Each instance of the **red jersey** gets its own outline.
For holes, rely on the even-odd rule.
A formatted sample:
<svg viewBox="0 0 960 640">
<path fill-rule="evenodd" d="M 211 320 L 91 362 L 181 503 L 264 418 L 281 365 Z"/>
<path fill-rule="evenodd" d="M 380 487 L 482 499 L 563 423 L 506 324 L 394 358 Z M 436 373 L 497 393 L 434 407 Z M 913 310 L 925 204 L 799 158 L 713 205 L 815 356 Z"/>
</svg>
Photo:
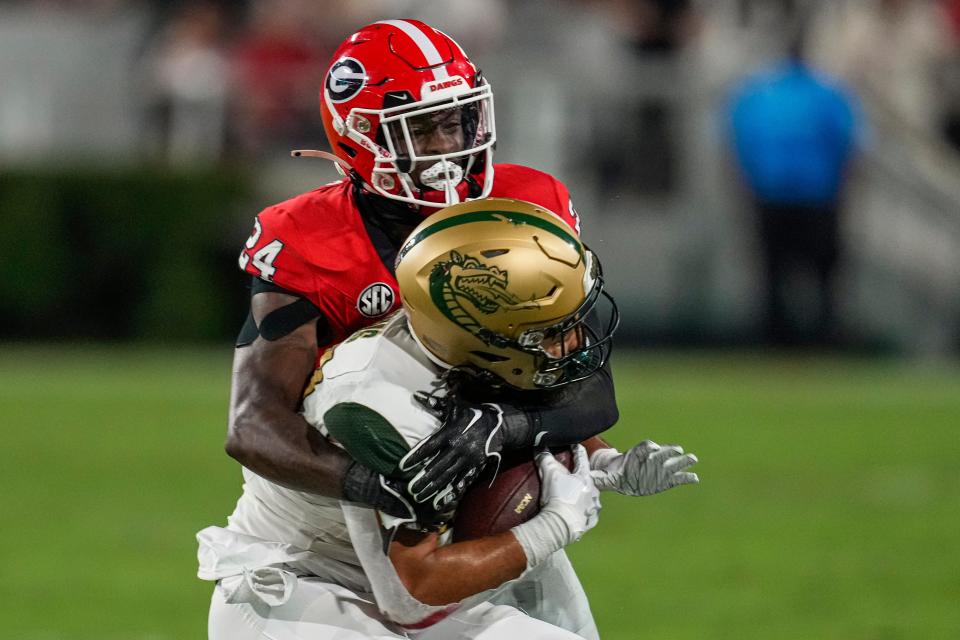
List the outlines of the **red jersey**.
<svg viewBox="0 0 960 640">
<path fill-rule="evenodd" d="M 239 265 L 246 272 L 306 298 L 320 309 L 329 323 L 332 338 L 328 344 L 319 345 L 318 359 L 327 346 L 338 343 L 354 332 L 377 321 L 398 307 L 400 299 L 392 264 L 387 265 L 371 239 L 353 195 L 351 182 L 346 178 L 264 209 L 257 217 L 253 232 L 240 254 Z M 565 185 L 548 174 L 520 165 L 496 164 L 491 196 L 529 201 L 555 213 L 580 235 L 580 222 Z"/>
</svg>

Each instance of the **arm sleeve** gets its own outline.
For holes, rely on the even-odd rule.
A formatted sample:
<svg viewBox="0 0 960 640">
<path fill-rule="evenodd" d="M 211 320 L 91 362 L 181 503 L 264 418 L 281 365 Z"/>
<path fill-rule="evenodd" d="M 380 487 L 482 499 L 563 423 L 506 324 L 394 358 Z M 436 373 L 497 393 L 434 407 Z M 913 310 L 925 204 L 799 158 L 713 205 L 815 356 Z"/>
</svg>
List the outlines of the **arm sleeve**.
<svg viewBox="0 0 960 640">
<path fill-rule="evenodd" d="M 517 393 L 503 400 L 502 406 L 506 423 L 506 448 L 521 448 L 544 445 L 552 447 L 578 443 L 604 432 L 615 424 L 619 418 L 619 414 L 610 364 L 608 359 L 603 367 L 584 380 L 553 390 Z M 595 327 L 601 321 L 594 310 L 587 322 Z"/>
<path fill-rule="evenodd" d="M 249 345 L 259 336 L 271 341 L 282 338 L 309 321 L 317 318 L 317 341 L 320 346 L 333 340 L 333 333 L 329 322 L 321 310 L 306 298 L 297 293 L 287 290 L 253 276 L 250 288 L 251 297 L 263 292 L 279 293 L 297 297 L 295 302 L 275 310 L 266 316 L 258 326 L 253 316 L 252 306 L 234 346 L 241 347 Z"/>
<path fill-rule="evenodd" d="M 507 446 L 514 448 L 536 445 L 559 446 L 577 443 L 599 434 L 613 426 L 619 418 L 611 372 L 608 364 L 595 374 L 580 382 L 546 394 L 538 395 L 536 403 L 504 407 L 510 438 Z"/>
</svg>

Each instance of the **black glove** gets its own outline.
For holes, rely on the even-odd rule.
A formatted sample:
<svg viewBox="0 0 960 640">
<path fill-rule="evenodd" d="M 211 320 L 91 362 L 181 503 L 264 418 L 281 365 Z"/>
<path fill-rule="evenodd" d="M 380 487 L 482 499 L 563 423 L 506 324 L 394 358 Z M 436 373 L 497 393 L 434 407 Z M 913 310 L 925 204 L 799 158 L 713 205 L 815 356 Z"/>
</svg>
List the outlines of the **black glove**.
<svg viewBox="0 0 960 640">
<path fill-rule="evenodd" d="M 503 411 L 499 405 L 490 403 L 468 404 L 452 400 L 449 404 L 443 425 L 437 431 L 420 442 L 400 460 L 399 469 L 405 473 L 417 471 L 407 486 L 407 492 L 417 503 L 430 502 L 458 501 L 471 482 L 482 471 L 486 464 L 493 462 L 499 464 L 500 452 L 508 443 L 510 429 L 507 425 Z"/>
<path fill-rule="evenodd" d="M 405 482 L 383 476 L 354 461 L 345 474 L 342 493 L 345 500 L 370 506 L 384 513 L 401 519 L 405 525 L 422 530 L 437 530 L 451 520 L 459 497 L 451 494 L 441 499 L 418 504 L 406 495 Z"/>
</svg>

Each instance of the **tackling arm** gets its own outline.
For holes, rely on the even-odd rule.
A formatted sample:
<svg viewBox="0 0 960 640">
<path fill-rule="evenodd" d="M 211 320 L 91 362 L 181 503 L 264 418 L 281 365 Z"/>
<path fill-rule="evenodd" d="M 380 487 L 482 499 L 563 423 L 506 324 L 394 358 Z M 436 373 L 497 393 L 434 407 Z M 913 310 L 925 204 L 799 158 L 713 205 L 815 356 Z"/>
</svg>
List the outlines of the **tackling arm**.
<svg viewBox="0 0 960 640">
<path fill-rule="evenodd" d="M 526 407 L 505 408 L 505 448 L 522 448 L 536 445 L 553 447 L 571 445 L 588 439 L 605 431 L 614 425 L 619 418 L 611 372 L 608 363 L 592 376 L 578 383 L 549 393 L 545 402 Z"/>
<path fill-rule="evenodd" d="M 298 411 L 306 381 L 313 371 L 318 348 L 317 323 L 324 320 L 318 309 L 309 319 L 304 319 L 302 298 L 275 290 L 255 292 L 251 301 L 251 323 L 254 329 L 244 328 L 248 334 L 235 351 L 226 452 L 241 464 L 261 476 L 288 488 L 364 504 L 398 517 L 408 517 L 411 510 L 408 503 L 399 497 L 403 488 L 385 488 L 389 482 L 329 442 Z M 422 507 L 415 515 L 427 521 L 436 515 L 434 511 Z M 272 315 L 273 319 L 264 327 L 264 319 Z"/>
<path fill-rule="evenodd" d="M 407 490 L 417 502 L 424 502 L 443 491 L 461 492 L 491 458 L 499 458 L 500 451 L 507 449 L 522 449 L 544 446 L 567 446 L 589 440 L 613 425 L 619 417 L 609 364 L 589 378 L 554 391 L 536 392 L 527 391 L 514 394 L 518 401 L 533 397 L 534 401 L 519 405 L 485 403 L 473 404 L 474 398 L 453 398 L 441 429 L 419 443 L 400 461 L 401 471 L 416 470 Z"/>
<path fill-rule="evenodd" d="M 267 340 L 259 336 L 248 345 L 235 349 L 226 451 L 233 458 L 259 475 L 289 488 L 338 498 L 342 496 L 343 479 L 352 461 L 348 455 L 326 441 L 297 411 L 304 384 L 313 371 L 317 350 L 316 317 L 276 340 Z M 268 314 L 297 300 L 295 296 L 274 292 L 256 293 L 251 300 L 251 312 L 258 326 Z"/>
</svg>

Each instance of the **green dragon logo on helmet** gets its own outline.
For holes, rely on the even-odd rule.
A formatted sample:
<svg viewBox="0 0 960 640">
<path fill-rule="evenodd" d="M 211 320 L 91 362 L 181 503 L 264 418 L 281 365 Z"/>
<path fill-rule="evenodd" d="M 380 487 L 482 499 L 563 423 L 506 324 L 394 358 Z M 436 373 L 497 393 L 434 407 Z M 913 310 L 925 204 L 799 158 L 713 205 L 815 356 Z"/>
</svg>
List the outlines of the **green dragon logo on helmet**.
<svg viewBox="0 0 960 640">
<path fill-rule="evenodd" d="M 521 300 L 508 291 L 509 280 L 508 271 L 481 263 L 477 258 L 452 251 L 449 261 L 438 263 L 431 272 L 429 280 L 431 297 L 435 305 L 447 318 L 476 336 L 483 338 L 488 333 L 463 305 L 461 300 L 466 300 L 483 314 L 491 314 L 505 307 L 514 307 L 520 304 Z"/>
</svg>

